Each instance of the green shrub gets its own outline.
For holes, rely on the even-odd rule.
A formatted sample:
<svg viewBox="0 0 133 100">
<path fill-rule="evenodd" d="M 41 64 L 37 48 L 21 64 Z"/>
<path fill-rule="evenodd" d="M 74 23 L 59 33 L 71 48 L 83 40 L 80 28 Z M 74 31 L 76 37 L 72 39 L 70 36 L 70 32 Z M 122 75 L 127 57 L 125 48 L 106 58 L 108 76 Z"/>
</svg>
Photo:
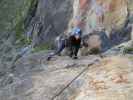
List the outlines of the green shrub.
<svg viewBox="0 0 133 100">
<path fill-rule="evenodd" d="M 35 47 L 35 49 L 34 47 L 32 53 L 33 51 L 33 53 L 42 51 L 46 51 L 50 49 L 51 48 L 50 45 L 49 45 L 45 43 L 45 44 L 40 45 Z"/>
<path fill-rule="evenodd" d="M 129 53 L 133 52 L 133 47 L 125 47 L 123 53 Z"/>
<path fill-rule="evenodd" d="M 25 31 L 25 30 L 24 26 L 25 28 L 24 21 L 28 15 L 30 11 L 35 5 L 37 2 L 37 0 L 30 0 L 26 2 L 25 5 L 26 7 L 22 9 L 22 8 L 17 12 L 16 17 L 16 22 L 17 22 L 14 30 L 15 30 L 16 35 L 16 39 L 20 41 L 19 45 L 27 45 L 31 44 L 32 39 L 27 39 L 24 33 Z"/>
</svg>

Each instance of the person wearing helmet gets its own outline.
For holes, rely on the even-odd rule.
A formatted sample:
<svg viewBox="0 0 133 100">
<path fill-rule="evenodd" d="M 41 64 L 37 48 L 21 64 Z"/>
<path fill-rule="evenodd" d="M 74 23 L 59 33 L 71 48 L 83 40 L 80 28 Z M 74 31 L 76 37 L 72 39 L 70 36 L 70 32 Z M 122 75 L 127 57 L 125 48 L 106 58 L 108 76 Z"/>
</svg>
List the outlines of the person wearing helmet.
<svg viewBox="0 0 133 100">
<path fill-rule="evenodd" d="M 81 43 L 81 38 L 82 32 L 80 28 L 76 27 L 75 27 L 72 32 L 69 38 L 70 50 L 70 55 L 68 55 L 74 59 L 75 59 L 79 58 L 77 56 Z"/>
<path fill-rule="evenodd" d="M 74 28 L 69 37 L 65 36 L 66 37 L 68 38 L 65 38 L 61 36 L 59 36 L 57 42 L 59 42 L 55 44 L 58 44 L 57 49 L 56 51 L 50 54 L 47 58 L 48 62 L 53 56 L 58 55 L 65 49 L 63 48 L 69 48 L 70 52 L 69 56 L 74 59 L 77 59 L 77 55 L 80 47 L 81 39 L 81 35 L 82 33 L 80 29 L 76 27 L 77 28 Z"/>
</svg>

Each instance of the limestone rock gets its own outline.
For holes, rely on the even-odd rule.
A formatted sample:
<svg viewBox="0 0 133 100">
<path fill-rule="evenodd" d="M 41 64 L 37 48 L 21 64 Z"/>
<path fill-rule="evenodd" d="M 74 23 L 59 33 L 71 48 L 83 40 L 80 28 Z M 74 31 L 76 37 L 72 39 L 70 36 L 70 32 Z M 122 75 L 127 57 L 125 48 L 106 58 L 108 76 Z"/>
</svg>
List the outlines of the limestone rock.
<svg viewBox="0 0 133 100">
<path fill-rule="evenodd" d="M 12 67 L 17 55 L 18 55 L 18 51 L 24 44 L 17 41 L 22 40 L 23 40 L 23 35 L 24 30 L 23 29 L 24 25 L 24 21 L 27 16 L 29 9 L 30 8 L 32 3 L 35 0 L 20 0 L 19 2 L 16 0 L 8 1 L 10 0 L 1 0 L 0 3 L 0 73 L 7 74 L 5 73 L 11 72 L 12 69 L 10 68 Z"/>
<path fill-rule="evenodd" d="M 75 0 L 74 11 L 74 15 L 73 20 L 74 18 L 74 23 L 78 25 L 84 29 L 86 33 L 86 34 L 92 30 L 97 30 L 99 28 L 105 28 L 108 30 L 106 31 L 111 31 L 113 29 L 120 29 L 124 26 L 127 16 L 128 12 L 127 11 L 127 0 L 118 0 L 116 1 L 112 0 L 108 1 L 100 0 Z M 75 17 L 79 17 L 80 18 L 75 18 Z M 78 2 L 80 3 L 77 3 Z"/>
<path fill-rule="evenodd" d="M 94 99 L 101 100 L 112 100 L 110 99 L 117 100 L 122 100 L 120 99 L 127 100 L 131 100 L 133 99 L 132 94 L 131 94 L 133 90 L 132 86 L 133 84 L 132 59 L 133 61 L 132 56 L 113 56 L 102 59 L 100 57 L 92 55 L 90 56 L 79 56 L 79 59 L 75 60 L 72 60 L 71 58 L 64 56 L 65 57 L 60 57 L 56 56 L 51 59 L 51 61 L 47 62 L 45 56 L 46 58 L 45 52 L 40 52 L 42 53 L 38 53 L 28 56 L 24 57 L 17 61 L 16 66 L 14 70 L 14 74 L 9 74 L 8 78 L 4 82 L 8 83 L 9 82 L 11 84 L 0 88 L 0 96 L 1 100 L 16 100 L 14 99 L 21 100 L 41 100 L 44 98 L 47 100 L 96 100 Z"/>
<path fill-rule="evenodd" d="M 133 98 L 131 91 L 133 91 L 132 85 L 131 85 L 133 80 L 132 79 L 132 63 L 128 60 L 130 59 L 118 57 L 112 57 L 110 58 L 105 58 L 100 65 L 102 67 L 99 67 L 93 66 L 92 70 L 88 71 L 88 73 L 86 74 L 88 78 L 86 80 L 84 85 L 80 90 L 80 91 L 75 97 L 73 100 L 113 100 L 132 100 Z M 129 73 L 130 71 L 130 75 Z M 84 77 L 86 77 L 85 75 Z"/>
<path fill-rule="evenodd" d="M 43 52 L 23 57 L 15 63 L 18 52 L 25 43 L 19 44 L 21 40 L 25 40 L 25 35 L 32 40 L 32 45 L 39 45 L 39 43 L 53 44 L 55 37 L 63 32 L 68 29 L 68 30 L 77 25 L 80 26 L 83 31 L 84 35 L 94 32 L 94 30 L 99 31 L 98 34 L 94 34 L 88 38 L 87 42 L 90 47 L 82 51 L 86 55 L 91 48 L 97 48 L 104 52 L 114 45 L 129 40 L 130 36 L 129 37 L 130 31 L 123 31 L 127 28 L 128 24 L 132 24 L 133 20 L 133 0 L 18 0 L 1 0 L 0 3 L 0 69 L 0 100 L 44 100 L 42 99 L 50 100 L 54 97 L 55 100 L 84 100 L 88 99 L 93 100 L 107 100 L 109 96 L 114 100 L 133 100 L 132 93 L 133 89 L 132 88 L 133 82 L 132 67 L 133 63 L 128 59 L 130 58 L 124 56 L 120 57 L 116 57 L 106 58 L 99 64 L 99 57 L 94 56 L 90 56 L 82 57 L 80 55 L 78 60 L 73 60 L 67 57 L 59 57 L 55 56 L 49 63 L 45 60 L 47 55 Z M 89 70 L 85 70 L 83 69 L 89 66 L 87 65 L 93 62 L 98 63 L 98 65 L 90 66 Z M 104 30 L 105 33 L 102 33 L 101 30 Z M 119 52 L 119 48 L 115 50 Z M 122 42 L 117 42 L 116 40 L 120 41 Z M 84 71 L 84 73 L 80 72 Z"/>
<path fill-rule="evenodd" d="M 0 96 L 1 100 L 15 100 L 13 99 L 22 100 L 43 100 L 41 99 L 45 98 L 45 100 L 51 100 L 52 98 L 56 98 L 55 96 L 61 92 L 72 80 L 80 74 L 87 65 L 93 63 L 96 59 L 100 59 L 100 58 L 95 56 L 85 57 L 84 58 L 80 57 L 79 59 L 75 61 L 68 57 L 55 57 L 49 62 L 45 61 L 45 55 L 42 54 L 44 53 L 36 53 L 38 54 L 31 55 L 20 59 L 16 64 L 16 69 L 15 67 L 16 73 L 15 71 L 13 76 L 12 74 L 13 82 L 13 83 L 7 86 L 0 89 Z M 61 100 L 65 99 L 65 97 L 68 98 L 67 96 L 71 96 L 73 93 L 74 95 L 78 88 L 79 87 L 81 87 L 83 83 L 83 80 L 76 83 L 74 84 L 77 86 L 68 89 L 69 91 L 63 96 L 66 96 L 62 99 Z"/>
<path fill-rule="evenodd" d="M 54 41 L 55 37 L 62 33 L 66 30 L 70 19 L 71 19 L 72 15 L 73 0 L 63 0 L 65 1 L 59 0 L 43 0 L 39 0 L 36 11 L 34 12 L 35 14 L 31 19 L 28 25 L 27 31 L 26 33 L 32 40 L 33 38 L 34 45 L 45 44 L 50 44 L 50 45 L 54 43 Z"/>
</svg>

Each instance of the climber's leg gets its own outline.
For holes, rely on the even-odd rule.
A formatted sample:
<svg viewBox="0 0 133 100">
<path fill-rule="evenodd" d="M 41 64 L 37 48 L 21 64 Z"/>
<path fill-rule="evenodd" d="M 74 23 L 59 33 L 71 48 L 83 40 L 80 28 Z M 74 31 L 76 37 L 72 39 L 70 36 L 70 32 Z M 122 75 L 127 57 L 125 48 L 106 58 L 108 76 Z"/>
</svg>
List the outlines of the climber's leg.
<svg viewBox="0 0 133 100">
<path fill-rule="evenodd" d="M 76 59 L 79 58 L 77 56 L 80 46 L 74 46 L 73 51 L 74 49 L 74 57 L 72 58 Z"/>
</svg>

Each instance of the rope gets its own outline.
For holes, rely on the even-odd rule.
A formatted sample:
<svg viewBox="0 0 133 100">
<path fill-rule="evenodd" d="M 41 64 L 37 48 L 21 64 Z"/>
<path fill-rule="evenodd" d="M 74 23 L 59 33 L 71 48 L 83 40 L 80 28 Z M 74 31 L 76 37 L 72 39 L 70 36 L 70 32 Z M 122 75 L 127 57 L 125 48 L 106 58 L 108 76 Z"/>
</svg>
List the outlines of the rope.
<svg viewBox="0 0 133 100">
<path fill-rule="evenodd" d="M 51 100 L 53 100 L 57 97 L 61 95 L 72 83 L 79 77 L 87 70 L 88 70 L 89 67 L 93 65 L 95 61 L 89 64 L 88 65 L 88 66 L 81 71 L 72 81 L 69 81 L 71 82 L 67 84 L 59 93 L 54 96 Z"/>
</svg>

